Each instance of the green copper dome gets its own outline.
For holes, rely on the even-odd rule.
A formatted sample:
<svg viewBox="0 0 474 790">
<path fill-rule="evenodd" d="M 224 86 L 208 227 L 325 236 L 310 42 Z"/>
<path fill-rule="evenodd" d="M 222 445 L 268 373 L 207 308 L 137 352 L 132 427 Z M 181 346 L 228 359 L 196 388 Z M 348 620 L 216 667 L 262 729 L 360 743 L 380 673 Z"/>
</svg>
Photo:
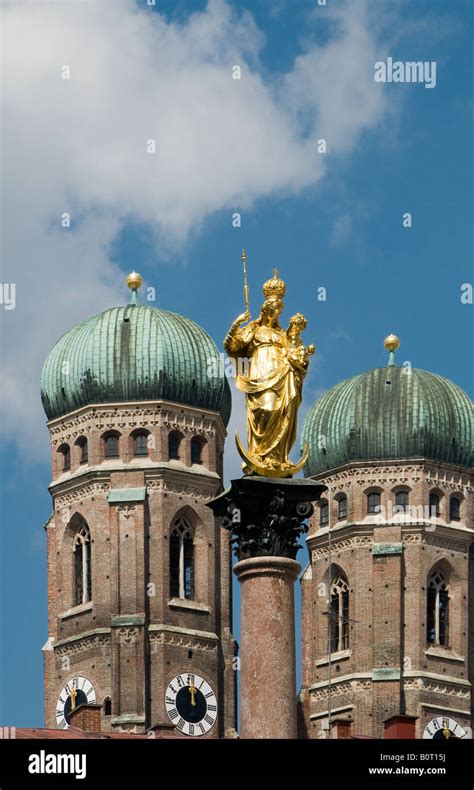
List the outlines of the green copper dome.
<svg viewBox="0 0 474 790">
<path fill-rule="evenodd" d="M 466 393 L 454 383 L 438 375 L 421 370 L 395 367 L 391 362 L 386 368 L 376 368 L 341 382 L 327 391 L 312 407 L 305 418 L 302 433 L 302 444 L 308 442 L 309 452 L 305 475 L 312 476 L 352 461 L 381 460 L 420 457 L 467 466 L 472 466 L 474 439 L 472 402 Z"/>
<path fill-rule="evenodd" d="M 191 320 L 178 314 L 153 307 L 136 304 L 135 292 L 130 305 L 110 309 L 81 323 L 62 336 L 49 354 L 43 368 L 41 383 L 42 403 L 49 419 L 56 418 L 87 404 L 127 401 L 164 400 L 221 412 L 225 424 L 229 421 L 231 406 L 230 387 L 225 377 L 217 347 L 205 330 Z"/>
</svg>

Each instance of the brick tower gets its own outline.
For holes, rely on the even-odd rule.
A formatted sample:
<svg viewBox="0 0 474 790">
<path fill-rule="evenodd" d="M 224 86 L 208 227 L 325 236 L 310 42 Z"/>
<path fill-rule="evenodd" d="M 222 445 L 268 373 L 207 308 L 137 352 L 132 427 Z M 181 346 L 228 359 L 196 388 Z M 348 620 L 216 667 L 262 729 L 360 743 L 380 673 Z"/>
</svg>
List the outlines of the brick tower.
<svg viewBox="0 0 474 790">
<path fill-rule="evenodd" d="M 224 437 L 230 412 L 230 390 L 218 364 L 218 349 L 204 330 L 186 317 L 137 303 L 137 291 L 142 279 L 134 273 L 127 280 L 133 296 L 129 306 L 110 309 L 71 330 L 59 340 L 45 362 L 42 379 L 42 397 L 51 436 L 53 514 L 46 524 L 48 551 L 48 640 L 45 646 L 45 726 L 65 728 L 71 708 L 82 702 L 102 704 L 102 730 L 139 733 L 151 728 L 176 726 L 177 734 L 222 737 L 235 728 L 235 673 L 231 664 L 236 647 L 231 632 L 231 567 L 228 540 L 205 503 L 221 492 Z M 207 690 L 207 703 L 213 702 L 198 727 L 179 716 L 169 698 L 190 683 L 189 707 Z"/>
<path fill-rule="evenodd" d="M 472 723 L 473 648 L 467 643 L 474 626 L 473 573 L 473 479 L 472 402 L 460 388 L 442 377 L 419 370 L 396 367 L 393 357 L 399 340 L 391 335 L 385 343 L 391 354 L 386 368 L 374 369 L 339 384 L 327 391 L 308 413 L 302 435 L 310 447 L 307 475 L 328 486 L 307 538 L 310 561 L 302 577 L 302 641 L 303 679 L 300 700 L 301 737 L 335 737 L 331 724 L 342 718 L 351 721 L 353 735 L 384 738 L 384 722 L 395 716 L 416 718 L 416 737 L 437 737 L 437 732 L 454 730 L 449 737 L 464 737 Z"/>
</svg>

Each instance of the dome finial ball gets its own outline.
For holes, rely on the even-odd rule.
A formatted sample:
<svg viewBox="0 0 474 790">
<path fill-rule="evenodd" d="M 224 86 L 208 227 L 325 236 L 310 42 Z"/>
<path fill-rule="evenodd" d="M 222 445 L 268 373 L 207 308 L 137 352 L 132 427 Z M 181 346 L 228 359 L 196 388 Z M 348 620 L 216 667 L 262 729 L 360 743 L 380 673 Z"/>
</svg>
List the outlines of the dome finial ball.
<svg viewBox="0 0 474 790">
<path fill-rule="evenodd" d="M 393 334 L 389 334 L 384 341 L 384 345 L 386 349 L 392 352 L 397 350 L 400 345 L 400 340 L 397 336 Z"/>
<path fill-rule="evenodd" d="M 141 287 L 143 281 L 141 275 L 133 270 L 126 278 L 127 285 L 130 289 L 135 290 Z"/>
</svg>

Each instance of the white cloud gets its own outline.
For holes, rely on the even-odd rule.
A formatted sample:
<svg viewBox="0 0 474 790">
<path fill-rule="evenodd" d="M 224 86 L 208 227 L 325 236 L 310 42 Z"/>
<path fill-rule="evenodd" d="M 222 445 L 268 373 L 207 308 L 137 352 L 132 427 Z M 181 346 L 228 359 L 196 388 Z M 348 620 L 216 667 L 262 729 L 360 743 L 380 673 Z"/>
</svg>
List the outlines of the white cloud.
<svg viewBox="0 0 474 790">
<path fill-rule="evenodd" d="M 327 137 L 329 153 L 347 153 L 355 147 L 361 133 L 384 119 L 384 93 L 372 80 L 376 46 L 363 1 L 332 12 L 337 34 L 324 45 L 311 47 L 298 57 L 290 74 L 270 76 L 260 65 L 259 56 L 265 40 L 250 14 L 233 11 L 224 0 L 210 0 L 207 9 L 177 24 L 129 0 L 109 2 L 34 2 L 3 5 L 3 228 L 2 235 L 3 281 L 17 283 L 17 309 L 1 313 L 4 326 L 2 400 L 6 427 L 34 453 L 44 453 L 45 433 L 37 430 L 44 421 L 37 391 L 42 361 L 56 339 L 74 323 L 123 300 L 123 290 L 107 249 L 130 218 L 150 224 L 160 249 L 183 243 L 215 210 L 249 206 L 263 197 L 295 193 L 321 180 L 332 157 L 316 154 L 315 138 Z M 72 229 L 60 229 L 59 218 L 64 211 L 72 212 Z M 146 140 L 156 139 L 157 154 L 146 153 Z M 232 80 L 232 65 L 242 66 L 242 80 Z M 63 65 L 71 68 L 71 80 L 60 79 Z M 88 287 L 78 288 L 78 276 Z"/>
<path fill-rule="evenodd" d="M 351 235 L 352 229 L 352 217 L 346 213 L 337 217 L 332 228 L 330 242 L 331 246 L 337 246 L 345 244 Z"/>
</svg>

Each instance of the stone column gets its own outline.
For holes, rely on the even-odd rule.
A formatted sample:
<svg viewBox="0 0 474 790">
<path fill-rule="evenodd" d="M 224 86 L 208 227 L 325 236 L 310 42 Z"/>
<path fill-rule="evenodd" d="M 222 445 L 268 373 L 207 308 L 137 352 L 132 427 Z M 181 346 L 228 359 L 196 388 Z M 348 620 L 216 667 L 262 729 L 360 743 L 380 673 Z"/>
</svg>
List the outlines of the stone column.
<svg viewBox="0 0 474 790">
<path fill-rule="evenodd" d="M 234 567 L 234 571 L 241 585 L 241 630 L 240 645 L 241 661 L 240 684 L 240 738 L 269 738 L 296 739 L 296 684 L 295 651 L 294 584 L 301 567 L 294 559 L 283 557 L 261 556 L 239 561 Z"/>
<path fill-rule="evenodd" d="M 295 648 L 294 583 L 301 568 L 295 558 L 300 545 L 299 540 L 308 530 L 306 521 L 314 512 L 312 502 L 318 499 L 326 487 L 311 480 L 268 478 L 249 475 L 231 482 L 231 487 L 207 504 L 229 532 L 238 561 L 233 569 L 241 585 L 241 615 L 240 734 L 242 738 L 268 738 L 293 739 L 297 737 Z"/>
</svg>

